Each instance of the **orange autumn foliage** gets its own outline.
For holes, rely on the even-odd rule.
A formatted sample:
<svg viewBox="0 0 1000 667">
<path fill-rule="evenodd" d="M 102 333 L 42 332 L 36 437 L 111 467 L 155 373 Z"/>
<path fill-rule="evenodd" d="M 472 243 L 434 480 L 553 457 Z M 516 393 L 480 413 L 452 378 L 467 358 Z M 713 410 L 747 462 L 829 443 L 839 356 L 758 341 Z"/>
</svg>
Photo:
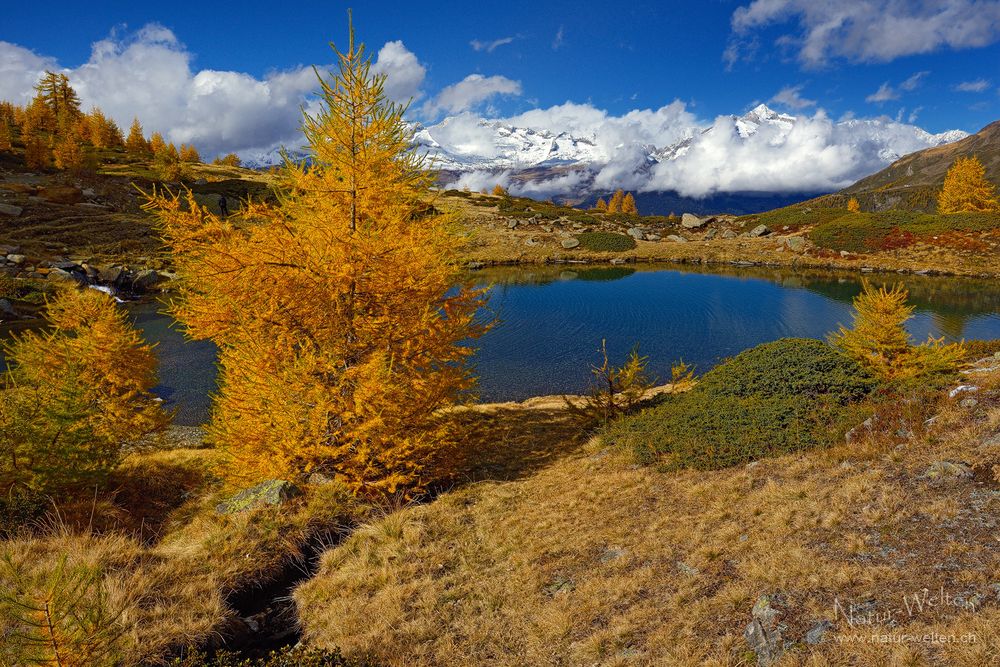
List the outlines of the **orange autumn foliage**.
<svg viewBox="0 0 1000 667">
<path fill-rule="evenodd" d="M 987 179 L 984 166 L 977 156 L 957 158 L 947 173 L 938 200 L 938 213 L 983 212 L 993 212 L 1000 211 L 1000 203 L 997 198 L 996 186 Z"/>
<path fill-rule="evenodd" d="M 280 201 L 276 207 L 249 201 L 225 220 L 199 206 L 193 197 L 154 193 L 146 207 L 158 214 L 166 240 L 174 252 L 183 286 L 174 311 L 193 337 L 213 340 L 220 348 L 220 384 L 209 429 L 211 438 L 230 455 L 228 477 L 242 481 L 276 478 L 301 480 L 314 471 L 341 479 L 357 493 L 366 495 L 415 494 L 448 472 L 457 459 L 460 438 L 447 409 L 462 400 L 475 381 L 464 362 L 472 349 L 462 344 L 484 332 L 475 316 L 485 297 L 481 290 L 455 289 L 457 238 L 452 217 L 425 212 L 432 176 L 410 149 L 411 133 L 403 119 L 404 108 L 386 100 L 383 75 L 374 74 L 363 46 L 354 42 L 353 28 L 347 52 L 336 51 L 340 71 L 320 80 L 323 106 L 315 116 L 306 115 L 303 124 L 311 159 L 304 164 L 287 163 L 280 175 Z"/>
</svg>

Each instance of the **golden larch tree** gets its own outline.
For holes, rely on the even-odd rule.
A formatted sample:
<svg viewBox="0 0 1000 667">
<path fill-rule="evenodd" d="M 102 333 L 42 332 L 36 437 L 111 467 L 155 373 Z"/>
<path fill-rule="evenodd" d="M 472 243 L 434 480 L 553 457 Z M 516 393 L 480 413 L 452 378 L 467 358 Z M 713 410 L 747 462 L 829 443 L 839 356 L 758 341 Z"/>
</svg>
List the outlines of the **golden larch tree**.
<svg viewBox="0 0 1000 667">
<path fill-rule="evenodd" d="M 149 144 L 145 139 L 142 126 L 138 118 L 134 118 L 124 145 L 130 154 L 137 155 L 141 155 L 150 152 Z"/>
<path fill-rule="evenodd" d="M 0 151 L 11 151 L 13 146 L 12 141 L 12 135 L 11 124 L 4 119 L 0 118 Z"/>
<path fill-rule="evenodd" d="M 316 115 L 305 115 L 303 125 L 310 159 L 302 164 L 287 163 L 281 172 L 280 203 L 276 208 L 251 201 L 224 220 L 197 205 L 193 197 L 153 196 L 147 207 L 157 212 L 168 244 L 173 248 L 183 286 L 175 312 L 193 337 L 214 340 L 220 349 L 220 384 L 209 429 L 211 438 L 231 455 L 230 477 L 302 479 L 312 471 L 338 477 L 361 495 L 417 493 L 454 463 L 460 440 L 449 408 L 465 397 L 475 381 L 464 361 L 472 350 L 466 343 L 484 331 L 476 317 L 485 293 L 455 287 L 458 243 L 454 218 L 426 210 L 432 176 L 411 149 L 411 131 L 403 118 L 405 108 L 386 100 L 383 75 L 373 73 L 365 47 L 356 43 L 352 27 L 347 51 L 335 49 L 340 71 L 319 79 L 323 103 Z"/>
<path fill-rule="evenodd" d="M 847 207 L 848 211 L 852 213 L 859 213 L 861 209 L 860 210 L 860 205 L 858 200 L 854 196 L 848 200 Z"/>
<path fill-rule="evenodd" d="M 946 175 L 942 189 L 938 197 L 938 213 L 991 212 L 1000 211 L 995 185 L 986 178 L 985 168 L 977 156 L 957 158 Z"/>
<path fill-rule="evenodd" d="M 507 196 L 508 194 L 507 190 L 500 184 L 496 184 L 492 190 L 492 194 L 496 196 Z"/>
<path fill-rule="evenodd" d="M 49 140 L 37 133 L 25 135 L 24 140 L 25 149 L 24 154 L 25 164 L 27 168 L 35 170 L 43 169 L 49 166 L 52 155 L 52 151 L 49 146 Z"/>
<path fill-rule="evenodd" d="M 612 196 L 608 202 L 607 207 L 607 213 L 622 213 L 622 205 L 624 201 L 624 190 L 618 189 Z"/>
<path fill-rule="evenodd" d="M 90 141 L 95 148 L 115 148 L 124 146 L 124 139 L 120 129 L 115 121 L 104 114 L 101 109 L 94 107 L 87 115 L 87 119 Z"/>
<path fill-rule="evenodd" d="M 200 163 L 201 159 L 200 155 L 196 148 L 191 144 L 182 144 L 179 153 L 180 161 L 190 163 Z"/>
<path fill-rule="evenodd" d="M 161 154 L 166 149 L 166 143 L 162 135 L 158 132 L 153 132 L 150 138 L 149 145 L 152 153 L 157 156 Z"/>
<path fill-rule="evenodd" d="M 85 156 L 83 148 L 80 144 L 76 137 L 70 134 L 58 141 L 53 151 L 54 162 L 57 169 L 75 172 L 83 171 L 85 166 Z"/>
<path fill-rule="evenodd" d="M 94 483 L 110 470 L 132 442 L 165 426 L 169 418 L 150 391 L 156 383 L 157 362 L 151 346 L 147 345 L 112 298 L 96 290 L 63 287 L 48 304 L 46 317 L 49 327 L 43 332 L 28 332 L 16 338 L 6 351 L 9 367 L 0 396 L 0 488 L 5 492 L 14 484 L 50 491 Z"/>
<path fill-rule="evenodd" d="M 865 280 L 861 294 L 854 299 L 853 328 L 842 327 L 831 338 L 832 343 L 880 379 L 888 381 L 905 380 L 928 375 L 954 372 L 966 352 L 961 344 L 944 344 L 943 339 L 930 338 L 925 344 L 913 346 L 905 326 L 914 309 L 907 304 L 908 293 L 899 285 L 875 289 Z"/>
<path fill-rule="evenodd" d="M 241 161 L 238 155 L 234 153 L 230 153 L 223 156 L 217 157 L 213 160 L 213 164 L 225 166 L 237 167 L 241 167 Z"/>
<path fill-rule="evenodd" d="M 638 212 L 635 199 L 632 193 L 627 193 L 624 197 L 621 204 L 621 213 L 638 215 Z"/>
<path fill-rule="evenodd" d="M 603 198 L 599 198 L 595 205 L 595 210 L 606 212 L 608 209 L 608 204 Z"/>
</svg>

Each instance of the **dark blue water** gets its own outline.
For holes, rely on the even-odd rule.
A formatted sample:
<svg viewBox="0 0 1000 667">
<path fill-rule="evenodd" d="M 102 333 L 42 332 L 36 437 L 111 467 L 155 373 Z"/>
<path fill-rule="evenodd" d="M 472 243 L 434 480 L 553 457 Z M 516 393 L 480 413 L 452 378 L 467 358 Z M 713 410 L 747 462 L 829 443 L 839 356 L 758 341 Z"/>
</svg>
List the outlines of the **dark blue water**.
<svg viewBox="0 0 1000 667">
<path fill-rule="evenodd" d="M 477 272 L 468 278 L 469 284 L 494 284 L 489 303 L 501 322 L 476 343 L 475 367 L 480 378 L 479 394 L 483 401 L 518 400 L 537 395 L 582 392 L 589 386 L 591 365 L 598 362 L 602 338 L 614 362 L 621 363 L 635 344 L 649 360 L 649 372 L 666 382 L 672 365 L 682 359 L 702 373 L 724 358 L 757 344 L 789 336 L 822 338 L 851 320 L 851 299 L 862 289 L 855 274 L 803 272 L 781 269 L 626 268 L 605 266 L 593 268 L 512 268 Z M 917 309 L 908 329 L 920 341 L 929 335 L 944 336 L 950 340 L 1000 338 L 1000 281 L 891 275 L 870 277 L 876 283 L 903 280 Z M 156 303 L 133 306 L 132 313 L 148 341 L 156 343 L 161 363 L 159 393 L 178 409 L 177 422 L 196 425 L 207 419 L 215 378 L 215 349 L 210 343 L 188 340 Z"/>
</svg>

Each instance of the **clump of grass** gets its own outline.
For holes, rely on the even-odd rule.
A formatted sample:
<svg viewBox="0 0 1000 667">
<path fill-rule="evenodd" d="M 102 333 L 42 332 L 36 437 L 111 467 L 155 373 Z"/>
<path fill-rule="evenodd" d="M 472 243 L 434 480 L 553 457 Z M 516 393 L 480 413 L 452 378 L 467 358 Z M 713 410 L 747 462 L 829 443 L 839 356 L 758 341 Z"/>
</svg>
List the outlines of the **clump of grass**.
<svg viewBox="0 0 1000 667">
<path fill-rule="evenodd" d="M 636 248 L 636 242 L 632 237 L 627 235 L 609 232 L 582 232 L 575 237 L 580 241 L 580 247 L 597 252 L 622 252 Z"/>
<path fill-rule="evenodd" d="M 661 462 L 668 467 L 690 467 L 704 470 L 721 468 L 793 451 L 830 444 L 840 440 L 847 429 L 857 423 L 860 410 L 857 403 L 875 388 L 875 380 L 853 361 L 821 341 L 809 339 L 782 339 L 744 352 L 712 369 L 692 391 L 667 397 L 661 405 L 613 424 L 607 431 L 607 440 L 631 451 L 642 462 Z"/>
</svg>

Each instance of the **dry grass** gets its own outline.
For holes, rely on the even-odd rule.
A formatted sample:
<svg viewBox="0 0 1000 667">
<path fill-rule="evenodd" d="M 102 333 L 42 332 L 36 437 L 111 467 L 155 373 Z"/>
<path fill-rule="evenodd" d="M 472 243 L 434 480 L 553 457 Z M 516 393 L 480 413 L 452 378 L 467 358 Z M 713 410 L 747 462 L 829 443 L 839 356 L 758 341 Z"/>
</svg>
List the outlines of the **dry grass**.
<svg viewBox="0 0 1000 667">
<path fill-rule="evenodd" d="M 509 481 L 486 480 L 446 494 L 429 504 L 405 509 L 365 526 L 323 558 L 319 574 L 296 592 L 307 642 L 400 665 L 481 664 L 500 665 L 753 664 L 741 635 L 759 594 L 782 595 L 788 665 L 986 665 L 1000 660 L 1000 607 L 992 584 L 1000 582 L 996 521 L 1000 492 L 991 470 L 1000 460 L 1000 445 L 987 441 L 1000 427 L 1000 377 L 993 374 L 972 410 L 947 400 L 930 430 L 910 442 L 884 433 L 855 444 L 720 471 L 660 473 L 637 465 L 597 443 L 565 442 L 566 424 L 547 433 L 528 405 L 503 416 L 509 431 L 493 438 L 497 459 L 511 441 L 564 451 L 543 467 Z M 892 610 L 895 624 L 853 629 L 833 610 L 837 599 L 843 606 L 874 600 L 877 614 Z M 945 604 L 908 612 L 902 598 L 925 589 L 975 601 L 976 612 Z M 976 634 L 976 643 L 871 642 L 871 634 Z M 932 480 L 922 477 L 930 462 L 943 459 L 968 462 L 976 473 L 975 479 Z M 804 644 L 805 633 L 823 618 L 835 622 L 822 645 Z"/>
<path fill-rule="evenodd" d="M 0 588 L 9 589 L 14 578 L 33 582 L 38 589 L 24 592 L 28 599 L 39 597 L 47 575 L 65 557 L 70 567 L 83 566 L 96 570 L 123 632 L 118 644 L 124 665 L 155 664 L 166 656 L 222 639 L 235 614 L 227 600 L 268 583 L 290 563 L 301 556 L 308 541 L 325 531 L 336 531 L 351 521 L 360 508 L 336 485 L 328 485 L 277 508 L 267 507 L 243 514 L 220 516 L 213 509 L 225 492 L 211 473 L 217 453 L 210 449 L 179 449 L 132 456 L 118 473 L 119 485 L 114 493 L 85 508 L 73 508 L 53 525 L 0 543 L 0 557 L 10 557 L 10 565 L 0 567 Z M 0 636 L 10 626 L 11 617 L 0 618 Z M 87 509 L 94 509 L 95 520 L 91 522 Z"/>
</svg>

